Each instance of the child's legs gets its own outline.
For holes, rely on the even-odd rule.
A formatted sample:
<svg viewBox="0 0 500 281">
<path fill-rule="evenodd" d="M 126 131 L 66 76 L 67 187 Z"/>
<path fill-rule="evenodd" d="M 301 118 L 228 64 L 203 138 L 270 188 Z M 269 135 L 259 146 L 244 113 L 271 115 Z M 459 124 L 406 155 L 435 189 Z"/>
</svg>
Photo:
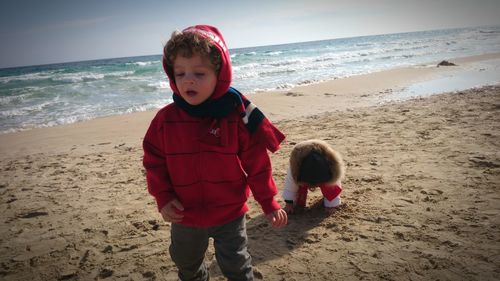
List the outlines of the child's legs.
<svg viewBox="0 0 500 281">
<path fill-rule="evenodd" d="M 190 280 L 203 281 L 208 280 L 208 273 L 203 261 L 208 245 L 209 236 L 208 235 L 207 229 L 201 228 L 188 227 L 178 224 L 172 223 L 171 228 L 171 242 L 169 250 L 172 259 L 176 265 L 179 271 L 179 278 L 184 281 Z"/>
<path fill-rule="evenodd" d="M 220 268 L 223 273 L 228 280 L 246 280 L 253 280 L 253 273 L 251 265 L 251 257 L 247 250 L 247 241 L 245 214 L 243 216 L 227 224 L 217 227 L 212 228 L 211 236 L 214 238 L 214 245 L 216 258 Z"/>
</svg>

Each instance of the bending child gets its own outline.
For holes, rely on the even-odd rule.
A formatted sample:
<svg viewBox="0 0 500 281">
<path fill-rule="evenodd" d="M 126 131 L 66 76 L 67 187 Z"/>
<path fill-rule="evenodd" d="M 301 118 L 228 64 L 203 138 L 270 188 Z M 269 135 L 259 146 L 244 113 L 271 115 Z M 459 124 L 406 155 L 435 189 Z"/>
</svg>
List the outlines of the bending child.
<svg viewBox="0 0 500 281">
<path fill-rule="evenodd" d="M 215 256 L 223 274 L 230 280 L 254 280 L 250 256 L 247 250 L 247 239 L 245 217 L 248 207 L 246 202 L 251 191 L 268 219 L 275 228 L 287 224 L 287 215 L 274 198 L 277 190 L 272 174 L 271 163 L 267 151 L 275 152 L 285 136 L 242 94 L 230 86 L 232 76 L 229 52 L 224 40 L 217 28 L 205 25 L 197 25 L 174 33 L 164 48 L 162 62 L 173 92 L 173 102 L 160 110 L 152 121 L 143 141 L 144 155 L 143 163 L 146 170 L 148 190 L 156 200 L 158 209 L 164 220 L 171 223 L 171 234 L 170 255 L 178 269 L 178 275 L 181 280 L 208 280 L 208 272 L 204 264 L 204 258 L 211 236 L 214 240 Z"/>
<path fill-rule="evenodd" d="M 323 194 L 325 211 L 330 214 L 341 204 L 341 199 L 340 194 L 342 190 L 341 181 L 344 174 L 344 163 L 339 153 L 334 150 L 325 142 L 321 140 L 309 140 L 297 144 L 293 149 L 290 156 L 290 163 L 285 180 L 285 187 L 283 193 L 283 197 L 286 203 L 285 210 L 289 213 L 293 213 L 296 207 L 305 207 L 307 199 L 308 190 L 313 190 L 318 186 Z"/>
</svg>

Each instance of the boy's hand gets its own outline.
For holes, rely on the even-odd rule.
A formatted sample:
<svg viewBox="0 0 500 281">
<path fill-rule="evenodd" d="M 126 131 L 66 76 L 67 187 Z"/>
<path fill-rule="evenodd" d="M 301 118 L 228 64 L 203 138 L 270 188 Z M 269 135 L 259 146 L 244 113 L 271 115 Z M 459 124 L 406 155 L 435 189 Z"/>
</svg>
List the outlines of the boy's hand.
<svg viewBox="0 0 500 281">
<path fill-rule="evenodd" d="M 267 218 L 269 222 L 271 222 L 273 227 L 278 228 L 283 226 L 287 224 L 287 213 L 282 209 L 278 209 L 280 210 L 276 210 L 271 213 L 267 214 L 266 217 Z"/>
<path fill-rule="evenodd" d="M 293 214 L 294 212 L 294 207 L 293 203 L 286 203 L 285 207 L 285 211 L 289 214 Z"/>
<path fill-rule="evenodd" d="M 165 222 L 173 222 L 175 223 L 181 221 L 184 215 L 180 214 L 184 209 L 183 205 L 176 199 L 174 199 L 169 202 L 162 208 L 160 212 Z"/>
</svg>

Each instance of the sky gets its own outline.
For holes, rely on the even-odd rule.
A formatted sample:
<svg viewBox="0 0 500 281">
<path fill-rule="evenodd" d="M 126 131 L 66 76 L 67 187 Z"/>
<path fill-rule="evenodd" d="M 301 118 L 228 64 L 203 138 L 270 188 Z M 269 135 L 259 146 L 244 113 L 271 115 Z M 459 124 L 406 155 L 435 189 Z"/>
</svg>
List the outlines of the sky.
<svg viewBox="0 0 500 281">
<path fill-rule="evenodd" d="M 197 24 L 209 24 L 218 27 L 230 49 L 237 48 L 380 34 L 474 26 L 500 25 L 500 0 L 421 0 L 417 1 L 397 0 L 330 0 L 314 0 L 300 1 L 296 0 L 210 1 L 191 1 L 145 0 L 141 1 L 115 0 L 2 0 L 0 7 L 0 68 L 97 59 L 160 54 L 164 45 L 173 31 Z"/>
</svg>

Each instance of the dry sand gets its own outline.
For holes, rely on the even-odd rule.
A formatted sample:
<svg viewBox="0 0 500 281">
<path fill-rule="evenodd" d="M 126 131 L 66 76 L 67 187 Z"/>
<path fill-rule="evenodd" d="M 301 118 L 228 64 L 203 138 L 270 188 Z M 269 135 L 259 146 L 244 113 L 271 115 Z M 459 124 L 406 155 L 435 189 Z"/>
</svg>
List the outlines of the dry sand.
<svg viewBox="0 0 500 281">
<path fill-rule="evenodd" d="M 312 138 L 324 139 L 342 153 L 347 164 L 347 175 L 344 181 L 343 206 L 331 216 L 325 216 L 320 201 L 319 190 L 310 194 L 307 209 L 289 217 L 289 223 L 285 228 L 277 230 L 270 227 L 252 198 L 247 223 L 256 280 L 499 280 L 500 273 L 500 85 L 376 106 L 369 106 L 392 90 L 436 74 L 436 71 L 455 71 L 415 67 L 329 82 L 270 95 L 258 94 L 251 99 L 266 111 L 287 136 L 287 141 L 272 158 L 275 179 L 281 191 L 289 153 L 295 143 Z M 176 269 L 167 253 L 170 226 L 161 220 L 151 196 L 147 193 L 142 164 L 141 138 L 153 113 L 147 112 L 0 136 L 1 167 L 0 174 L 0 280 L 176 280 Z M 223 280 L 214 261 L 213 247 L 206 256 L 214 280 Z M 304 107 L 305 97 L 316 97 L 316 101 Z M 406 70 L 419 72 L 405 76 Z M 404 76 L 399 80 L 394 78 L 398 73 Z"/>
</svg>

